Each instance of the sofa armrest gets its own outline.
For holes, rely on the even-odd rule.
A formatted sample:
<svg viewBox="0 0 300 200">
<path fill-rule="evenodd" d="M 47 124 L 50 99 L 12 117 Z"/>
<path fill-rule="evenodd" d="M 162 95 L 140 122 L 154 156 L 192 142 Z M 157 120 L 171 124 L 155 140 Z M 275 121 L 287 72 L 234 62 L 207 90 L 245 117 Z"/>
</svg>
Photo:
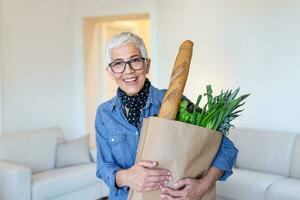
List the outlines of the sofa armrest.
<svg viewBox="0 0 300 200">
<path fill-rule="evenodd" d="M 1 200 L 11 200 L 15 199 L 22 200 L 30 200 L 31 196 L 31 171 L 29 168 L 22 166 L 3 161 L 0 160 L 0 197 Z"/>
<path fill-rule="evenodd" d="M 90 148 L 89 151 L 90 151 L 90 155 L 92 159 L 93 162 L 96 162 L 97 158 L 97 149 L 95 148 Z"/>
</svg>

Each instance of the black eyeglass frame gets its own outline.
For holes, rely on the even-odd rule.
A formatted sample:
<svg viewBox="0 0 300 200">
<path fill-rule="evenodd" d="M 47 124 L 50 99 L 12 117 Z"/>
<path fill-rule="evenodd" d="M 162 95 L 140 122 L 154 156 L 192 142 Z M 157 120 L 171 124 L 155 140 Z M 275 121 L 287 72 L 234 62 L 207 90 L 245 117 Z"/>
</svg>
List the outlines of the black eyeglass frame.
<svg viewBox="0 0 300 200">
<path fill-rule="evenodd" d="M 136 57 L 138 58 L 133 58 L 127 61 L 123 60 L 120 60 L 120 61 L 125 63 L 123 70 L 120 72 L 115 72 L 113 69 L 112 63 L 113 64 L 114 62 L 118 62 L 116 61 L 114 61 L 108 64 L 108 65 L 112 71 L 113 73 L 117 74 L 121 74 L 125 71 L 127 63 L 131 69 L 135 71 L 135 70 L 139 70 L 143 68 L 145 65 L 145 61 L 149 60 L 148 59 L 143 57 Z M 142 59 L 143 63 L 142 67 L 137 69 L 134 69 L 131 64 L 133 62 L 134 62 L 135 59 Z"/>
</svg>

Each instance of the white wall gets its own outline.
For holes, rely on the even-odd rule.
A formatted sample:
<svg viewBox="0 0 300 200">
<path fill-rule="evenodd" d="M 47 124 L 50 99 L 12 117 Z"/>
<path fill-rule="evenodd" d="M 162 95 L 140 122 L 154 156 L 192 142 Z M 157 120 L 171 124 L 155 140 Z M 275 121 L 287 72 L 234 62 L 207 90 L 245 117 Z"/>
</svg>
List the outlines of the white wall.
<svg viewBox="0 0 300 200">
<path fill-rule="evenodd" d="M 0 134 L 2 134 L 2 70 L 4 62 L 3 59 L 4 58 L 3 53 L 4 53 L 3 48 L 3 33 L 2 35 L 3 29 L 3 24 L 2 20 L 3 18 L 2 3 L 0 0 Z"/>
<path fill-rule="evenodd" d="M 159 87 L 166 88 L 169 82 L 170 73 L 181 41 L 185 39 L 191 39 L 195 43 L 190 75 L 186 87 L 185 94 L 194 101 L 198 94 L 203 92 L 206 84 L 212 84 L 214 89 L 217 93 L 223 88 L 230 88 L 234 89 L 240 86 L 242 93 L 252 93 L 246 103 L 244 114 L 234 123 L 239 127 L 249 127 L 266 129 L 287 130 L 300 133 L 297 123 L 300 118 L 300 109 L 296 102 L 300 97 L 298 86 L 300 81 L 297 77 L 300 73 L 300 59 L 299 55 L 300 47 L 300 29 L 299 25 L 300 17 L 300 2 L 296 0 L 247 0 L 243 1 L 233 0 L 220 1 L 214 0 L 168 0 L 152 2 L 148 1 L 131 1 L 120 3 L 120 1 L 89 1 L 77 0 L 75 4 L 75 27 L 79 28 L 76 32 L 80 32 L 81 27 L 80 23 L 83 16 L 98 16 L 127 14 L 131 12 L 150 12 L 152 45 L 152 82 Z M 81 51 L 80 45 L 76 45 L 77 51 Z M 82 38 L 78 34 L 75 39 Z"/>
<path fill-rule="evenodd" d="M 159 1 L 158 41 L 159 47 L 158 60 L 163 74 L 169 76 L 180 41 L 186 38 L 194 41 L 195 45 L 189 79 L 185 91 L 188 97 L 195 100 L 199 92 L 204 90 L 206 84 L 212 84 L 217 92 L 222 88 L 236 88 L 240 86 L 242 93 L 252 93 L 247 102 L 243 115 L 234 123 L 240 127 L 250 127 L 266 129 L 288 130 L 300 133 L 300 129 L 298 125 L 300 118 L 300 107 L 297 102 L 300 97 L 299 85 L 300 65 L 300 28 L 299 24 L 300 18 L 300 1 L 294 0 L 248 0 L 244 1 L 232 0 L 221 1 L 213 0 L 189 0 L 185 1 L 173 0 L 171 5 L 169 1 Z M 162 79 L 159 86 L 167 86 L 169 79 Z"/>
<path fill-rule="evenodd" d="M 62 127 L 69 137 L 80 134 L 80 130 L 75 129 L 75 117 L 77 114 L 74 110 L 74 81 L 73 54 L 72 5 L 71 0 L 55 0 L 51 1 L 43 0 L 28 0 L 24 1 L 10 0 L 1 0 L 2 5 L 3 27 L 2 31 L 4 39 L 4 57 L 2 97 L 3 105 L 3 132 L 12 132 L 54 126 L 58 126 Z"/>
<path fill-rule="evenodd" d="M 2 127 L 4 132 L 10 132 L 50 126 L 62 126 L 69 136 L 77 136 L 84 133 L 85 127 L 84 78 L 83 41 L 83 17 L 130 14 L 135 13 L 149 13 L 151 22 L 152 54 L 152 82 L 159 87 L 167 87 L 171 70 L 180 42 L 184 39 L 194 40 L 195 46 L 190 75 L 185 92 L 187 96 L 194 100 L 198 94 L 204 90 L 206 84 L 212 84 L 217 92 L 222 88 L 235 88 L 240 86 L 243 93 L 251 92 L 252 96 L 248 100 L 243 115 L 235 124 L 240 127 L 250 127 L 294 131 L 300 133 L 297 123 L 300 118 L 300 110 L 296 100 L 300 98 L 299 86 L 300 82 L 297 77 L 300 73 L 300 36 L 299 17 L 300 2 L 296 0 L 247 0 L 243 1 L 233 0 L 220 1 L 214 0 L 166 0 L 162 1 L 142 0 L 121 1 L 117 0 L 28 0 L 24 1 L 10 0 L 0 0 L 1 18 L 0 24 L 3 52 L 0 62 L 3 68 L 2 79 Z"/>
<path fill-rule="evenodd" d="M 59 126 L 63 128 L 68 137 L 76 137 L 85 133 L 85 110 L 84 75 L 85 73 L 83 55 L 83 18 L 89 16 L 95 16 L 134 13 L 144 13 L 154 8 L 151 0 L 141 1 L 136 0 L 124 5 L 118 1 L 112 2 L 103 1 L 57 0 L 52 1 L 46 0 L 39 1 L 35 0 L 18 1 L 16 0 L 0 0 L 2 21 L 0 23 L 2 29 L 1 34 L 4 40 L 3 49 L 3 71 L 2 78 L 4 83 L 2 87 L 3 121 L 3 132 L 7 132 L 6 133 L 53 126 Z"/>
</svg>

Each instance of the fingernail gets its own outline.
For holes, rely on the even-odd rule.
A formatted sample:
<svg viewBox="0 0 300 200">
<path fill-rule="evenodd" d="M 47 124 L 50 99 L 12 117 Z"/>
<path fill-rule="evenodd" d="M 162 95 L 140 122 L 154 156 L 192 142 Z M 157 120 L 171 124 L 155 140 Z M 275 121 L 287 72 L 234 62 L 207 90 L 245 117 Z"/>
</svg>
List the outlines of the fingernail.
<svg viewBox="0 0 300 200">
<path fill-rule="evenodd" d="M 165 188 L 160 189 L 164 192 L 165 192 Z"/>
<path fill-rule="evenodd" d="M 175 183 L 174 186 L 177 187 L 177 183 Z"/>
<path fill-rule="evenodd" d="M 171 176 L 167 178 L 169 179 L 167 180 L 171 181 L 172 180 L 172 176 Z"/>
<path fill-rule="evenodd" d="M 171 173 L 169 172 L 167 172 L 167 175 L 171 175 Z"/>
<path fill-rule="evenodd" d="M 160 189 L 164 188 L 163 187 L 163 185 L 160 185 Z"/>
<path fill-rule="evenodd" d="M 160 195 L 161 198 L 164 198 L 164 195 Z"/>
</svg>

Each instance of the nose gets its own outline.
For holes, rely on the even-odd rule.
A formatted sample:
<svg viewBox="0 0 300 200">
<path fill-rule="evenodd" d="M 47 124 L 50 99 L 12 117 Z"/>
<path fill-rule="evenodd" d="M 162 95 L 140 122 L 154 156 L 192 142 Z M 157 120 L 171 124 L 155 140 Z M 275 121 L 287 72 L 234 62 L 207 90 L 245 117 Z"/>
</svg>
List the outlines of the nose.
<svg viewBox="0 0 300 200">
<path fill-rule="evenodd" d="M 134 72 L 134 71 L 128 62 L 126 62 L 125 65 L 125 69 L 123 73 L 129 74 L 133 72 Z M 127 66 L 128 66 L 128 67 L 127 68 Z"/>
</svg>

